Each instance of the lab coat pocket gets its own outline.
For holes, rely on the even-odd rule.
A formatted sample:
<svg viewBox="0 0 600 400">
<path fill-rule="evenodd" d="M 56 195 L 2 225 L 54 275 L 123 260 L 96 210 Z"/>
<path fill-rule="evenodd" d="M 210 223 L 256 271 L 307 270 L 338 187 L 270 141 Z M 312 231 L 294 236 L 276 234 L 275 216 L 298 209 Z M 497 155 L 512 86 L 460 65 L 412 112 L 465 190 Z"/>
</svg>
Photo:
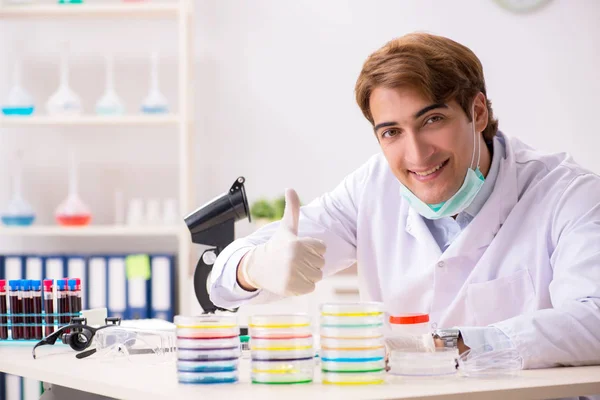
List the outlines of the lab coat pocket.
<svg viewBox="0 0 600 400">
<path fill-rule="evenodd" d="M 467 291 L 467 301 L 469 308 L 473 311 L 476 322 L 478 326 L 484 326 L 511 318 L 529 311 L 535 297 L 535 292 L 532 279 L 529 273 L 526 269 L 521 269 L 511 274 L 489 281 L 469 284 Z"/>
</svg>

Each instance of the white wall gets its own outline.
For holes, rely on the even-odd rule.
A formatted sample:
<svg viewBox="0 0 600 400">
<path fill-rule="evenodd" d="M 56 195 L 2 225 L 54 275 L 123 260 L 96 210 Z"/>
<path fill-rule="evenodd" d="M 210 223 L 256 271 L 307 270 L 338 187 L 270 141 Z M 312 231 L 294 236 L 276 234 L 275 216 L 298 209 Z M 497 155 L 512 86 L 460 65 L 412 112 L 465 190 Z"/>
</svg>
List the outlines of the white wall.
<svg viewBox="0 0 600 400">
<path fill-rule="evenodd" d="M 295 187 L 305 203 L 332 187 L 379 149 L 369 126 L 354 101 L 353 87 L 365 57 L 392 38 L 418 29 L 447 36 L 471 47 L 483 62 L 489 93 L 502 130 L 547 151 L 566 151 L 595 172 L 600 172 L 600 160 L 595 153 L 600 141 L 595 116 L 598 106 L 600 59 L 600 2 L 593 0 L 555 0 L 535 13 L 517 16 L 501 8 L 492 0 L 281 1 L 277 0 L 230 1 L 202 0 L 196 1 L 195 69 L 196 165 L 195 188 L 199 205 L 225 190 L 238 175 L 245 175 L 250 199 L 281 194 L 285 187 Z M 65 146 L 74 143 L 81 153 L 81 194 L 92 207 L 99 224 L 113 221 L 113 196 L 116 188 L 124 188 L 127 197 L 166 197 L 176 194 L 176 132 L 161 128 L 81 129 L 25 129 L 3 129 L 0 133 L 0 205 L 8 202 L 8 157 L 16 145 L 26 149 L 26 195 L 38 210 L 40 222 L 51 223 L 53 210 L 66 194 Z M 115 50 L 117 88 L 130 109 L 136 109 L 147 90 L 148 71 L 147 54 L 154 49 L 161 51 L 161 87 L 176 109 L 176 31 L 169 21 L 85 21 L 0 21 L 0 98 L 9 89 L 11 60 L 17 51 L 25 55 L 24 84 L 35 96 L 40 108 L 57 86 L 57 44 L 66 38 L 72 39 L 72 86 L 82 97 L 89 113 L 103 88 L 102 51 Z M 173 244 L 162 240 L 121 242 L 106 240 L 30 241 L 0 239 L 0 249 L 114 249 L 174 249 Z M 239 236 L 253 229 L 247 223 L 237 224 Z"/>
</svg>

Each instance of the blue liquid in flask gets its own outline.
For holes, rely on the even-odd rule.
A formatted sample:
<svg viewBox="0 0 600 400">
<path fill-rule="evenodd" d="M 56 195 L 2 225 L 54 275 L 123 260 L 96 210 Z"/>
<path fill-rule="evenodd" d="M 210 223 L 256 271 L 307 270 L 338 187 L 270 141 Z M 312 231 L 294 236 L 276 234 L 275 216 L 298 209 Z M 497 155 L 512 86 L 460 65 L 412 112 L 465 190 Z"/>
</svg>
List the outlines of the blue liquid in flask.
<svg viewBox="0 0 600 400">
<path fill-rule="evenodd" d="M 7 116 L 25 116 L 32 115 L 34 111 L 34 106 L 31 106 L 27 107 L 2 107 L 2 113 Z"/>
</svg>

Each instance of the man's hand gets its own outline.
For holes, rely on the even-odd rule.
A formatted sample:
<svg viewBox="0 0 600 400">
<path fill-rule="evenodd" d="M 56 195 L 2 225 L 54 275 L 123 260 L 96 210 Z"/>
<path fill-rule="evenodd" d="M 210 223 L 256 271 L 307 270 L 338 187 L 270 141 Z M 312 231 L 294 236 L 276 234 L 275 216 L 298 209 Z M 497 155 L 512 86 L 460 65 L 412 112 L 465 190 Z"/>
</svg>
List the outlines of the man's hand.
<svg viewBox="0 0 600 400">
<path fill-rule="evenodd" d="M 326 248 L 325 243 L 320 240 L 308 237 L 298 238 L 298 230 L 300 207 L 300 203 L 297 193 L 292 189 L 287 189 L 285 195 L 286 202 L 283 217 L 277 230 L 271 239 L 265 243 L 254 248 L 243 257 L 238 266 L 237 273 L 238 283 L 246 290 L 264 289 L 279 296 L 289 296 L 305 294 L 314 291 L 315 283 L 323 279 L 321 270 L 325 263 L 324 256 Z"/>
<path fill-rule="evenodd" d="M 459 354 L 461 354 L 471 349 L 469 347 L 465 345 L 463 341 L 462 336 L 459 335 L 458 342 L 458 348 Z M 444 347 L 444 343 L 443 340 L 438 338 L 439 339 L 434 339 L 434 341 L 436 348 L 440 347 Z"/>
</svg>

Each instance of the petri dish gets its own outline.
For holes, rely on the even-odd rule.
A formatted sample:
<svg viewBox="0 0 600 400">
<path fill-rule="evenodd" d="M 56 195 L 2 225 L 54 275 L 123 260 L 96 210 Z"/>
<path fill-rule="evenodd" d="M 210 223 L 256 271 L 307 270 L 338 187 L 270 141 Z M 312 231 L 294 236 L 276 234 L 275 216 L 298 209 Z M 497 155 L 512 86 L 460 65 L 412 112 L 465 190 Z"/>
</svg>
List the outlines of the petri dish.
<svg viewBox="0 0 600 400">
<path fill-rule="evenodd" d="M 251 379 L 253 383 L 278 384 L 309 383 L 313 381 L 315 362 L 313 358 L 308 360 L 282 361 L 252 361 L 251 366 Z"/>
<path fill-rule="evenodd" d="M 368 339 L 370 338 L 362 339 L 346 339 L 338 338 L 320 337 L 320 347 L 324 350 L 376 350 L 385 347 L 384 337 Z"/>
<path fill-rule="evenodd" d="M 373 361 L 344 362 L 330 361 L 321 361 L 321 367 L 322 371 L 327 372 L 336 372 L 340 373 L 351 372 L 375 372 L 380 371 L 385 369 L 385 360 L 383 357 Z"/>
<path fill-rule="evenodd" d="M 452 375 L 456 373 L 456 359 L 458 356 L 458 350 L 447 348 L 437 348 L 432 352 L 391 351 L 389 362 L 390 370 L 389 372 L 394 375 L 409 376 L 429 376 Z"/>
<path fill-rule="evenodd" d="M 353 327 L 358 328 L 381 327 L 383 328 L 384 321 L 385 319 L 383 314 L 379 315 L 355 316 L 332 316 L 322 315 L 320 318 L 320 327 Z"/>
<path fill-rule="evenodd" d="M 257 315 L 249 317 L 248 324 L 249 335 L 253 338 L 277 338 L 281 339 L 286 338 L 307 337 L 312 335 L 311 318 L 305 314 L 281 314 L 279 315 Z"/>
<path fill-rule="evenodd" d="M 378 361 L 384 358 L 386 354 L 385 347 L 377 349 L 369 350 L 333 350 L 321 349 L 320 355 L 321 361 L 348 362 L 361 362 L 356 360 L 369 361 Z"/>
<path fill-rule="evenodd" d="M 272 339 L 264 338 L 266 339 L 252 338 L 250 340 L 250 350 L 253 351 L 261 350 L 272 351 L 301 350 L 309 349 L 313 348 L 313 338 L 312 337 L 298 338 L 294 338 L 290 339 L 286 338 L 276 339 L 270 338 Z"/>
<path fill-rule="evenodd" d="M 322 316 L 345 317 L 354 317 L 383 316 L 384 312 L 383 303 L 377 302 L 357 302 L 355 303 L 326 303 L 321 305 L 320 310 Z"/>
<path fill-rule="evenodd" d="M 177 370 L 180 372 L 231 372 L 237 370 L 238 366 L 238 359 L 231 359 L 233 360 L 217 361 L 206 361 L 202 362 L 188 361 L 177 361 Z"/>
<path fill-rule="evenodd" d="M 193 384 L 211 384 L 230 383 L 234 383 L 238 381 L 239 375 L 237 369 L 236 371 L 226 372 L 205 373 L 197 372 L 178 372 L 178 380 L 180 383 Z"/>
<path fill-rule="evenodd" d="M 221 360 L 230 360 L 239 358 L 241 354 L 241 350 L 238 348 L 234 349 L 203 350 L 196 349 L 194 350 L 178 349 L 177 352 L 177 356 L 178 360 L 196 361 Z"/>
<path fill-rule="evenodd" d="M 324 338 L 337 338 L 354 339 L 352 338 L 364 339 L 379 338 L 383 336 L 383 324 L 370 327 L 363 327 L 339 326 L 333 327 L 321 326 L 320 333 L 321 341 Z"/>
<path fill-rule="evenodd" d="M 240 346 L 240 341 L 239 337 L 210 339 L 198 338 L 191 339 L 187 338 L 186 339 L 182 338 L 177 338 L 177 349 L 205 349 L 209 350 L 214 349 L 234 349 Z"/>
<path fill-rule="evenodd" d="M 252 360 L 287 360 L 302 359 L 313 358 L 315 355 L 315 351 L 312 346 L 308 348 L 303 348 L 288 350 L 284 349 L 278 350 L 251 350 L 251 356 Z"/>
<path fill-rule="evenodd" d="M 236 316 L 226 315 L 203 315 L 201 316 L 188 317 L 184 316 L 176 316 L 174 320 L 177 328 L 177 336 L 181 338 L 221 338 L 239 336 L 240 332 Z"/>
<path fill-rule="evenodd" d="M 376 371 L 378 372 L 358 373 L 342 373 L 322 372 L 321 379 L 323 384 L 346 385 L 360 385 L 383 384 L 385 381 L 385 371 Z"/>
</svg>

